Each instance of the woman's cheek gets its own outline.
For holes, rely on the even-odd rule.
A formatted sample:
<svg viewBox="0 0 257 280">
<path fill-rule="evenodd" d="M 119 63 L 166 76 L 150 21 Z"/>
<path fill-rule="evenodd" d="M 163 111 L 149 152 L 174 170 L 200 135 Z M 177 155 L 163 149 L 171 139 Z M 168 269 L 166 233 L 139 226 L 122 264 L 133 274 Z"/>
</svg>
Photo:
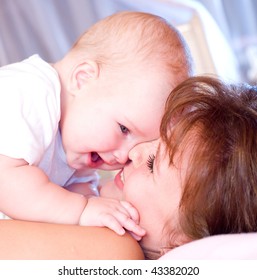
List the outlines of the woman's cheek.
<svg viewBox="0 0 257 280">
<path fill-rule="evenodd" d="M 131 203 L 134 207 L 139 208 L 141 209 L 145 202 L 145 194 L 144 187 L 146 182 L 140 182 L 136 180 L 130 180 L 128 183 L 128 180 L 125 184 L 123 191 L 123 199 Z"/>
</svg>

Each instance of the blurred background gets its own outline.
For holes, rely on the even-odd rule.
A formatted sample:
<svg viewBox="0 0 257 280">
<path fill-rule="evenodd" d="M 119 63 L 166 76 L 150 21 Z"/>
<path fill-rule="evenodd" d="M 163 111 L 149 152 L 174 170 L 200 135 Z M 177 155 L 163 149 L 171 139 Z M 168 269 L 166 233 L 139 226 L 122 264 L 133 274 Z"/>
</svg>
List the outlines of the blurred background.
<svg viewBox="0 0 257 280">
<path fill-rule="evenodd" d="M 21 60 L 33 54 L 38 54 L 48 62 L 54 62 L 62 57 L 72 45 L 77 38 L 90 26 L 102 18 L 119 11 L 126 10 L 142 11 L 160 15 L 179 28 L 187 40 L 195 61 L 197 73 L 216 73 L 225 78 L 238 81 L 246 81 L 250 83 L 257 83 L 257 0 L 179 0 L 175 1 L 171 0 L 0 0 L 0 66 Z"/>
</svg>

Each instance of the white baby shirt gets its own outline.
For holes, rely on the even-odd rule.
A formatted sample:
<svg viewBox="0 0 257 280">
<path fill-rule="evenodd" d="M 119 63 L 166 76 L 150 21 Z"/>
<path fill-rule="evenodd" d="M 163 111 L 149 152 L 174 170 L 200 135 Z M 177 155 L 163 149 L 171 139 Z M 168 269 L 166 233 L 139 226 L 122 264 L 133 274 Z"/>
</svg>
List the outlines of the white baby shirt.
<svg viewBox="0 0 257 280">
<path fill-rule="evenodd" d="M 61 186 L 66 186 L 74 182 L 91 182 L 96 185 L 98 182 L 98 176 L 95 170 L 86 170 L 80 178 L 75 176 L 75 170 L 71 168 L 67 165 L 61 139 L 60 133 L 58 129 L 60 118 L 60 84 L 58 75 L 54 68 L 37 55 L 34 55 L 20 62 L 7 65 L 0 68 L 0 129 L 1 133 L 0 142 L 0 154 L 15 158 L 20 158 L 25 160 L 31 165 L 37 166 L 44 171 L 51 181 Z"/>
</svg>

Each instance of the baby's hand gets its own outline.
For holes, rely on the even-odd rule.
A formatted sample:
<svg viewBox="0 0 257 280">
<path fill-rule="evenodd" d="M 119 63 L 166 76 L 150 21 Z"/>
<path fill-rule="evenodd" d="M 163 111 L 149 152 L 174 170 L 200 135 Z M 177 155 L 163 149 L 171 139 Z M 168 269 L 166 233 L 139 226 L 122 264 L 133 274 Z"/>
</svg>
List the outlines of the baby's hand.
<svg viewBox="0 0 257 280">
<path fill-rule="evenodd" d="M 129 231 L 136 240 L 140 240 L 145 234 L 145 230 L 138 225 L 139 221 L 139 215 L 137 211 L 129 202 L 116 200 L 114 199 L 99 197 L 92 197 L 88 199 L 88 202 L 84 210 L 81 215 L 79 223 L 80 225 L 89 226 L 105 226 L 111 229 L 120 235 L 125 234 L 125 229 Z"/>
</svg>

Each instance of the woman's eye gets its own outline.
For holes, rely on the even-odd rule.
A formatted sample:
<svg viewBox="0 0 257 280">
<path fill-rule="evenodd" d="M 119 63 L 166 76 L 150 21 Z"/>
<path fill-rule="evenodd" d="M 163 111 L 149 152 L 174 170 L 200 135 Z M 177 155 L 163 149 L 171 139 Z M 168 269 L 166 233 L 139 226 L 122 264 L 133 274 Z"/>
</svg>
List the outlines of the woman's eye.
<svg viewBox="0 0 257 280">
<path fill-rule="evenodd" d="M 128 134 L 129 132 L 129 130 L 124 126 L 120 124 L 119 124 L 121 132 L 124 134 Z"/>
<path fill-rule="evenodd" d="M 147 166 L 151 173 L 153 173 L 153 169 L 155 157 L 155 155 L 151 154 L 153 155 L 149 155 L 147 162 Z"/>
</svg>

